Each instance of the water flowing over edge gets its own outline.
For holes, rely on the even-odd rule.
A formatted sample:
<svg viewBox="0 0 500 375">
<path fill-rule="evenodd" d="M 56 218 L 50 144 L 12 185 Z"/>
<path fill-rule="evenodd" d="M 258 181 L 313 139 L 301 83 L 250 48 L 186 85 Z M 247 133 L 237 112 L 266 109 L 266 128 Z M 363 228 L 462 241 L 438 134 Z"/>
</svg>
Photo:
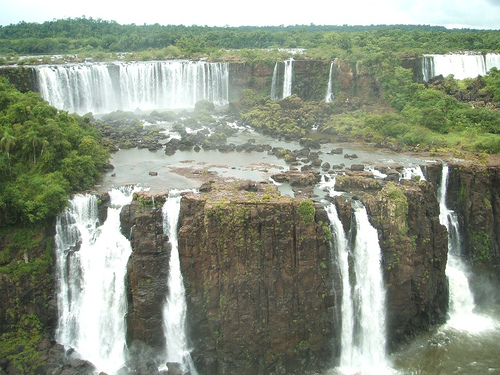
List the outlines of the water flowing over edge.
<svg viewBox="0 0 500 375">
<path fill-rule="evenodd" d="M 85 64 L 76 64 L 60 66 L 41 66 L 35 68 L 40 92 L 43 98 L 57 108 L 81 114 L 92 113 L 107 113 L 117 110 L 129 111 L 159 109 L 193 108 L 197 101 L 204 99 L 211 101 L 217 105 L 227 105 L 229 101 L 229 63 L 212 63 L 200 61 L 175 60 L 162 62 L 158 61 L 135 63 Z"/>
<path fill-rule="evenodd" d="M 458 222 L 458 218 L 455 212 L 449 209 L 446 202 L 449 171 L 448 165 L 444 164 L 442 170 L 441 180 L 438 190 L 438 198 L 440 209 L 439 222 L 446 227 L 448 232 L 448 259 L 446 269 L 446 273 L 449 283 L 449 318 L 445 326 L 455 329 L 477 334 L 485 330 L 493 329 L 495 325 L 489 317 L 479 315 L 475 313 L 475 307 L 474 298 L 469 285 L 467 265 L 462 261 L 462 241 Z"/>
<path fill-rule="evenodd" d="M 492 67 L 500 68 L 500 54 L 493 53 L 489 53 L 485 55 L 477 54 L 449 54 L 445 55 L 433 54 L 425 54 L 422 58 L 422 70 L 423 80 L 426 82 L 433 77 L 441 74 L 445 77 L 453 73 L 455 79 L 475 78 L 480 75 L 484 76 Z"/>
<path fill-rule="evenodd" d="M 342 282 L 341 323 L 341 351 L 339 367 L 334 370 L 342 374 L 396 374 L 387 357 L 386 349 L 385 302 L 385 290 L 381 265 L 381 250 L 378 240 L 378 232 L 369 222 L 366 208 L 361 205 L 355 205 L 353 221 L 354 233 L 346 234 L 340 220 L 334 203 L 329 203 L 326 207 L 333 238 L 332 247 L 336 254 L 332 259 L 337 259 L 336 267 L 339 271 Z M 339 195 L 334 191 L 335 181 L 335 176 L 328 181 L 324 180 L 321 185 L 329 190 L 329 196 Z M 350 242 L 349 237 L 355 237 Z"/>
<path fill-rule="evenodd" d="M 97 197 L 93 195 L 76 195 L 71 199 L 69 207 L 57 218 L 56 229 L 56 272 L 58 279 L 58 305 L 59 317 L 56 333 L 56 340 L 67 348 L 74 349 L 77 356 L 94 364 L 98 370 L 113 374 L 123 366 L 127 357 L 125 316 L 127 311 L 127 305 L 125 289 L 126 266 L 132 250 L 129 242 L 120 232 L 120 212 L 123 206 L 131 202 L 134 188 L 113 189 L 110 193 L 110 205 L 106 221 L 99 226 Z"/>
<path fill-rule="evenodd" d="M 178 249 L 178 223 L 180 210 L 181 194 L 182 191 L 172 190 L 162 208 L 163 220 L 163 227 L 164 233 L 168 235 L 171 251 L 169 263 L 168 292 L 163 309 L 164 334 L 166 343 L 165 363 L 172 362 L 180 363 L 184 372 L 188 372 L 192 375 L 197 375 L 197 371 L 191 358 L 190 352 L 187 345 L 186 328 L 185 326 L 187 309 L 185 289 L 180 264 L 180 259 Z"/>
</svg>

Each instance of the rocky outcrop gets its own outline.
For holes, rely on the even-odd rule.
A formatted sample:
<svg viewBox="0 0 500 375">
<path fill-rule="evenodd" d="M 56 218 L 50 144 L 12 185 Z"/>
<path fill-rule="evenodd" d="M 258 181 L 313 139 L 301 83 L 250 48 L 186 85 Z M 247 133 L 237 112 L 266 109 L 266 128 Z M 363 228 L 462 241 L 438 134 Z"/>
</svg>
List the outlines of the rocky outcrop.
<svg viewBox="0 0 500 375">
<path fill-rule="evenodd" d="M 338 349 L 333 339 L 337 324 L 334 317 L 331 261 L 327 238 L 327 215 L 309 200 L 298 200 L 279 196 L 273 186 L 264 184 L 255 191 L 238 190 L 231 191 L 215 186 L 206 194 L 187 194 L 181 201 L 179 240 L 179 252 L 187 292 L 188 316 L 194 359 L 200 373 L 219 374 L 237 373 L 242 374 L 302 373 L 325 367 Z"/>
<path fill-rule="evenodd" d="M 157 353 L 164 353 L 165 341 L 163 334 L 163 314 L 162 310 L 167 291 L 167 282 L 169 269 L 170 247 L 167 236 L 163 232 L 163 220 L 161 206 L 164 201 L 158 195 L 155 200 L 157 206 L 153 207 L 151 196 L 141 195 L 136 194 L 132 203 L 122 208 L 120 217 L 122 232 L 131 242 L 133 252 L 130 257 L 127 268 L 128 309 L 127 320 L 127 337 L 128 345 L 132 347 L 136 346 L 141 348 L 142 357 L 146 352 Z"/>
</svg>

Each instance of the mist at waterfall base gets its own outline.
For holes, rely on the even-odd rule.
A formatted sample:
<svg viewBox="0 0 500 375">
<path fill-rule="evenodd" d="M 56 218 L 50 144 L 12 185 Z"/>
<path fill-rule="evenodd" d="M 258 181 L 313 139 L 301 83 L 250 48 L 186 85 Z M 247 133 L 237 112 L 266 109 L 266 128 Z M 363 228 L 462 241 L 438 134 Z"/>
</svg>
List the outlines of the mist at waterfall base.
<svg viewBox="0 0 500 375">
<path fill-rule="evenodd" d="M 436 327 L 428 333 L 422 335 L 403 347 L 395 354 L 393 359 L 396 367 L 405 374 L 500 374 L 500 307 L 494 302 L 480 306 L 475 304 L 474 298 L 469 282 L 467 263 L 462 260 L 463 252 L 461 234 L 456 213 L 449 209 L 446 201 L 449 170 L 448 165 L 443 165 L 441 180 L 438 190 L 438 199 L 440 206 L 440 223 L 446 227 L 449 233 L 448 246 L 448 258 L 446 271 L 449 287 L 449 304 L 448 319 L 445 325 Z"/>
</svg>

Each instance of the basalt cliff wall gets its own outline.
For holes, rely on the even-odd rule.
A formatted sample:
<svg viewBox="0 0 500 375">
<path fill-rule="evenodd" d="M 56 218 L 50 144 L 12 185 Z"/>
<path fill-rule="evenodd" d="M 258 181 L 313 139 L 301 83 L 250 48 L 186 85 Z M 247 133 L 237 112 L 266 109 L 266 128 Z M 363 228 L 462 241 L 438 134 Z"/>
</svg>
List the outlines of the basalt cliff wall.
<svg viewBox="0 0 500 375">
<path fill-rule="evenodd" d="M 304 198 L 281 197 L 271 184 L 244 184 L 235 187 L 232 183 L 225 186 L 208 184 L 199 194 L 189 193 L 182 197 L 179 228 L 179 251 L 187 294 L 190 347 L 200 373 L 221 374 L 242 373 L 271 374 L 315 371 L 334 366 L 340 352 L 340 305 L 342 290 L 324 204 Z M 427 165 L 425 181 L 382 182 L 362 172 L 337 177 L 336 190 L 346 191 L 345 195 L 334 199 L 346 232 L 351 228 L 353 203 L 360 199 L 367 208 L 372 225 L 378 230 L 383 259 L 384 278 L 387 289 L 387 321 L 389 344 L 392 348 L 410 336 L 444 320 L 447 308 L 447 286 L 445 272 L 447 249 L 446 229 L 439 222 L 439 210 L 436 195 L 441 176 L 441 163 Z M 64 357 L 64 350 L 53 341 L 57 319 L 55 278 L 49 276 L 53 267 L 50 253 L 53 246 L 53 232 L 34 231 L 29 233 L 19 229 L 17 233 L 4 231 L 0 243 L 0 331 L 2 347 L 0 369 L 7 374 L 19 373 L 18 367 L 25 365 L 37 373 L 55 373 L 76 374 L 79 370 Z M 128 267 L 128 342 L 132 355 L 152 362 L 164 351 L 162 306 L 166 296 L 170 245 L 164 232 L 160 196 L 155 197 L 155 206 L 149 196 L 143 195 L 122 210 L 122 231 L 131 241 L 133 250 Z M 499 166 L 449 161 L 448 205 L 458 213 L 464 239 L 464 256 L 471 261 L 476 298 L 491 299 L 497 295 L 499 255 Z M 5 349 L 8 342 L 12 350 Z"/>
<path fill-rule="evenodd" d="M 194 360 L 200 373 L 221 374 L 252 374 L 305 373 L 334 366 L 340 352 L 340 305 L 342 289 L 326 212 L 323 205 L 304 198 L 280 197 L 271 184 L 244 184 L 237 189 L 214 185 L 197 194 L 191 193 L 184 195 L 181 201 L 178 243 L 182 271 L 187 294 L 189 338 Z M 447 237 L 445 228 L 439 224 L 439 209 L 432 183 L 411 181 L 404 184 L 383 184 L 374 179 L 361 176 L 347 176 L 338 184 L 351 192 L 364 191 L 362 199 L 378 232 L 383 253 L 384 276 L 387 287 L 388 334 L 391 348 L 417 332 L 427 329 L 431 324 L 444 321 L 447 308 L 447 288 L 445 276 Z M 153 353 L 163 350 L 165 344 L 157 338 L 161 331 L 161 307 L 165 297 L 168 266 L 165 262 L 170 250 L 160 223 L 159 208 L 155 208 L 135 201 L 122 212 L 123 233 L 130 233 L 134 250 L 129 263 L 129 344 L 136 343 Z M 335 200 L 346 230 L 350 228 L 353 211 L 351 198 L 340 197 Z"/>
</svg>

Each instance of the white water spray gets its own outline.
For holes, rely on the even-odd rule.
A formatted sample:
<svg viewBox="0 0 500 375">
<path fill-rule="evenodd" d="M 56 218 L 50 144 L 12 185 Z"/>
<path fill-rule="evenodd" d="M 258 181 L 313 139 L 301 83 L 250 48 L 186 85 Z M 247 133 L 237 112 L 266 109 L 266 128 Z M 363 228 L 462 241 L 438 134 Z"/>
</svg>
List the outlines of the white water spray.
<svg viewBox="0 0 500 375">
<path fill-rule="evenodd" d="M 81 114 L 90 113 L 107 113 L 117 110 L 134 111 L 138 108 L 142 110 L 182 108 L 192 108 L 198 100 L 206 99 L 217 105 L 228 105 L 229 89 L 229 71 L 227 63 L 211 63 L 200 61 L 175 60 L 175 61 L 103 64 L 82 64 L 58 66 L 42 66 L 36 68 L 39 89 L 43 98 L 57 108 Z"/>
<path fill-rule="evenodd" d="M 444 55 L 432 54 L 423 55 L 422 66 L 422 70 L 423 78 L 426 82 L 433 77 L 441 74 L 445 77 L 453 73 L 455 79 L 475 78 L 480 75 L 483 76 L 493 67 L 500 68 L 500 54 L 490 53 L 485 55 L 477 54 L 448 54 Z"/>
<path fill-rule="evenodd" d="M 338 371 L 343 374 L 392 374 L 396 372 L 391 368 L 386 352 L 386 300 L 381 263 L 381 249 L 379 243 L 377 230 L 370 224 L 365 207 L 360 205 L 354 208 L 353 231 L 350 236 L 355 238 L 350 242 L 343 228 L 334 204 L 329 204 L 326 209 L 330 222 L 336 254 L 333 258 L 337 259 L 338 267 L 342 281 L 341 323 L 341 353 Z M 329 188 L 330 196 L 337 195 L 334 191 L 334 183 L 327 184 L 325 180 L 324 186 Z"/>
<path fill-rule="evenodd" d="M 333 82 L 332 78 L 334 65 L 334 62 L 331 62 L 329 74 L 328 81 L 327 89 L 325 97 L 325 102 L 329 103 L 333 101 L 334 97 L 333 92 Z"/>
<path fill-rule="evenodd" d="M 58 283 L 58 302 L 59 318 L 56 334 L 56 340 L 67 348 L 73 348 L 80 357 L 93 363 L 99 371 L 114 374 L 124 365 L 126 357 L 126 330 L 125 317 L 127 310 L 125 286 L 126 265 L 132 250 L 129 242 L 120 232 L 120 212 L 123 206 L 131 202 L 133 190 L 129 189 L 113 189 L 110 193 L 111 205 L 108 209 L 108 216 L 103 225 L 99 226 L 97 203 L 97 197 L 90 195 L 76 195 L 70 202 L 70 207 L 58 217 L 56 227 L 56 268 Z"/>
<path fill-rule="evenodd" d="M 440 223 L 446 227 L 448 231 L 448 260 L 446 269 L 446 273 L 449 283 L 449 319 L 446 325 L 459 330 L 464 330 L 476 333 L 486 329 L 493 328 L 493 323 L 489 318 L 478 315 L 474 313 L 475 307 L 474 298 L 469 286 L 469 281 L 467 275 L 467 268 L 461 258 L 462 252 L 462 242 L 456 213 L 448 208 L 446 202 L 447 187 L 448 183 L 449 169 L 447 165 L 443 165 L 441 180 L 438 192 L 438 199 L 440 207 Z"/>
<path fill-rule="evenodd" d="M 175 362 L 181 364 L 184 372 L 189 371 L 191 375 L 198 375 L 187 346 L 186 331 L 185 325 L 187 308 L 185 290 L 180 265 L 180 261 L 178 249 L 178 222 L 181 197 L 180 192 L 176 191 L 172 191 L 166 201 L 162 209 L 164 233 L 168 234 L 170 245 L 171 243 L 171 252 L 169 264 L 168 293 L 164 306 L 163 313 L 164 329 L 166 344 L 166 362 Z"/>
<path fill-rule="evenodd" d="M 283 98 L 285 98 L 292 95 L 292 91 L 293 71 L 293 62 L 294 60 L 295 59 L 291 58 L 285 61 L 284 77 L 283 86 Z"/>
</svg>

